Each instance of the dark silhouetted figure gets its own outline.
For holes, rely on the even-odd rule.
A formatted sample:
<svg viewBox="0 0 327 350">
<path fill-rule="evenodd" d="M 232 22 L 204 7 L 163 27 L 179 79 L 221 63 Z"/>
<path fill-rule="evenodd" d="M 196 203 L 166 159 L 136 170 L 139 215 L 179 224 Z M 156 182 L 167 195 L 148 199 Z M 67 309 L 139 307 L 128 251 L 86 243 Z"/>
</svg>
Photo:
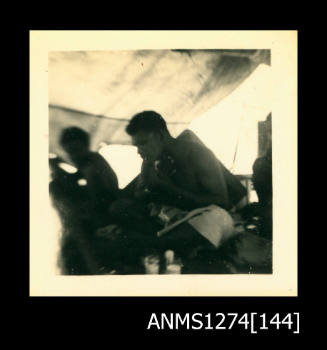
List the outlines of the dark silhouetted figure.
<svg viewBox="0 0 327 350">
<path fill-rule="evenodd" d="M 272 149 L 271 144 L 268 148 L 266 153 L 263 157 L 257 158 L 253 165 L 253 174 L 252 178 L 253 186 L 258 196 L 259 204 L 259 214 L 262 220 L 261 230 L 260 231 L 263 236 L 270 239 L 272 238 L 272 209 L 273 201 L 272 178 Z"/>
<path fill-rule="evenodd" d="M 89 236 L 92 231 L 92 226 L 89 221 L 88 208 L 89 204 L 87 192 L 85 186 L 79 186 L 77 181 L 81 179 L 81 174 L 77 173 L 71 174 L 63 170 L 59 165 L 64 161 L 58 157 L 49 160 L 52 178 L 49 187 L 52 202 L 58 213 L 61 221 L 61 249 L 58 261 L 63 274 L 75 275 L 95 273 L 99 270 L 95 259 L 90 252 L 88 241 Z"/>
<path fill-rule="evenodd" d="M 52 173 L 52 181 L 49 186 L 54 205 L 60 214 L 63 230 L 61 258 L 62 269 L 64 274 L 100 274 L 101 263 L 97 255 L 97 239 L 95 235 L 96 229 L 109 223 L 108 207 L 118 197 L 118 181 L 116 175 L 110 166 L 100 154 L 90 151 L 90 142 L 88 133 L 78 127 L 71 127 L 64 130 L 60 138 L 60 143 L 78 170 L 76 174 L 70 174 L 61 169 L 59 165 L 61 161 L 59 158 L 49 160 Z"/>
<path fill-rule="evenodd" d="M 95 227 L 100 227 L 107 223 L 107 210 L 109 206 L 118 197 L 118 180 L 116 174 L 104 158 L 99 153 L 90 151 L 90 142 L 88 133 L 77 127 L 70 127 L 63 131 L 60 139 L 60 143 L 69 156 L 74 165 L 78 168 L 79 173 L 81 174 L 82 178 L 86 180 L 86 189 L 88 193 L 89 201 L 89 206 L 88 211 Z"/>
</svg>

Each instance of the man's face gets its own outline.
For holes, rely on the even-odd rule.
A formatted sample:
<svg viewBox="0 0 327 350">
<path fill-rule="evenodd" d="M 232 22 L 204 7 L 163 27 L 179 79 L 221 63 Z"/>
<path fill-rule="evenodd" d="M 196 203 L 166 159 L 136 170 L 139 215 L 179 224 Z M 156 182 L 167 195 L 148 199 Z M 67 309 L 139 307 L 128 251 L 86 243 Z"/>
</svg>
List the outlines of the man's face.
<svg viewBox="0 0 327 350">
<path fill-rule="evenodd" d="M 82 164 L 89 152 L 89 150 L 87 146 L 83 143 L 78 141 L 73 141 L 75 142 L 69 142 L 71 143 L 65 145 L 64 149 L 69 155 L 71 159 L 77 166 L 82 165 Z"/>
<path fill-rule="evenodd" d="M 132 141 L 133 145 L 137 147 L 139 153 L 143 160 L 150 161 L 155 161 L 160 155 L 162 151 L 163 147 L 162 138 L 160 133 L 139 131 L 134 135 L 132 137 Z"/>
</svg>

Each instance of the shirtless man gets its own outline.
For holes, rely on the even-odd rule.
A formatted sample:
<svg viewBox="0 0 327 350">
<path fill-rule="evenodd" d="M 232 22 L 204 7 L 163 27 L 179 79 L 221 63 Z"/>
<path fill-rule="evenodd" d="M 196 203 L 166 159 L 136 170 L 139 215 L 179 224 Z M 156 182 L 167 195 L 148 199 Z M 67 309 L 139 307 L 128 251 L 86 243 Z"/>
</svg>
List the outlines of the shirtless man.
<svg viewBox="0 0 327 350">
<path fill-rule="evenodd" d="M 147 203 L 158 203 L 171 206 L 189 211 L 197 208 L 201 208 L 212 204 L 229 211 L 235 203 L 235 192 L 230 190 L 230 179 L 234 175 L 225 176 L 228 172 L 209 149 L 199 142 L 192 142 L 170 136 L 165 120 L 158 113 L 151 111 L 145 111 L 133 117 L 126 129 L 143 160 L 141 173 L 129 187 L 133 188 L 132 192 L 135 200 L 128 200 L 118 203 L 112 208 L 115 216 L 120 217 L 122 212 L 125 216 L 124 223 L 130 222 L 136 228 L 146 231 L 151 231 L 151 226 L 147 218 L 145 207 Z M 196 246 L 209 243 L 198 232 L 187 223 L 185 223 L 175 228 L 172 233 L 163 238 L 165 248 L 178 249 L 179 253 L 185 252 Z M 239 201 L 245 194 L 245 190 L 237 181 L 233 179 L 240 187 L 236 188 L 237 196 Z M 176 242 L 182 243 L 177 247 Z"/>
<path fill-rule="evenodd" d="M 206 206 L 211 204 L 215 204 L 229 211 L 232 206 L 228 193 L 227 184 L 216 158 L 212 152 L 207 148 L 197 143 L 176 139 L 171 136 L 164 120 L 158 113 L 147 111 L 134 116 L 127 128 L 127 132 L 131 135 L 133 144 L 137 147 L 139 153 L 143 160 L 141 179 L 136 193 L 138 197 L 151 197 L 167 204 L 174 205 L 179 208 L 189 210 Z"/>
</svg>

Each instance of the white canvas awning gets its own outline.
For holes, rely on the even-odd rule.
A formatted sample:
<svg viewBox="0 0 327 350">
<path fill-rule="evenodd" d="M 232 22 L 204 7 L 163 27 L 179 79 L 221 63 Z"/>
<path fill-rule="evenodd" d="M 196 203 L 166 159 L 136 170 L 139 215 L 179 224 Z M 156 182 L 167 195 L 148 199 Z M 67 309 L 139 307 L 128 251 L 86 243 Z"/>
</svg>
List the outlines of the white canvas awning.
<svg viewBox="0 0 327 350">
<path fill-rule="evenodd" d="M 91 148 L 97 151 L 102 141 L 109 144 L 130 144 L 130 139 L 124 130 L 128 120 L 136 113 L 146 110 L 155 110 L 164 117 L 173 136 L 177 136 L 181 132 L 195 119 L 203 115 L 230 94 L 262 63 L 270 64 L 269 50 L 139 50 L 135 51 L 122 51 L 50 52 L 49 57 L 49 94 L 50 152 L 66 157 L 63 151 L 58 144 L 58 138 L 63 128 L 74 125 L 82 128 L 90 133 L 92 141 Z"/>
</svg>

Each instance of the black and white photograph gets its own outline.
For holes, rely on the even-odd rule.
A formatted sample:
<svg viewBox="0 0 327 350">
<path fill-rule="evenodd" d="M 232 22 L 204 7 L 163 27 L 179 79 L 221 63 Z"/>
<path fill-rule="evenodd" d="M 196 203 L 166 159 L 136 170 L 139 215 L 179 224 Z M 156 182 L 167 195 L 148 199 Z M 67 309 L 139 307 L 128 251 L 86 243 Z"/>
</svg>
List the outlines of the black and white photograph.
<svg viewBox="0 0 327 350">
<path fill-rule="evenodd" d="M 226 36 L 220 31 L 205 32 L 124 32 L 118 46 L 117 32 L 79 32 L 31 31 L 31 109 L 31 136 L 35 135 L 31 144 L 31 283 L 31 294 L 42 295 L 296 295 L 296 146 L 296 83 L 296 32 L 235 31 Z M 55 287 L 43 287 L 35 281 L 51 278 Z M 80 289 L 71 287 L 76 281 L 87 286 Z M 150 46 L 150 36 L 159 40 Z M 159 36 L 168 38 L 161 46 Z M 66 281 L 70 287 L 61 287 Z"/>
</svg>

